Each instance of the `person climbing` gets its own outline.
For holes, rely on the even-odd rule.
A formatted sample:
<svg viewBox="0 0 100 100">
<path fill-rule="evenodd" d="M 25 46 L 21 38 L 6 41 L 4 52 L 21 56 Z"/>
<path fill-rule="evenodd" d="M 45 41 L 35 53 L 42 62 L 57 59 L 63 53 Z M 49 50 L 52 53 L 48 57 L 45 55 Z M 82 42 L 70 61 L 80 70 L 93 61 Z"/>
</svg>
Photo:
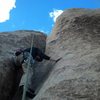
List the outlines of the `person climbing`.
<svg viewBox="0 0 100 100">
<path fill-rule="evenodd" d="M 42 62 L 44 60 L 42 59 L 49 60 L 50 60 L 50 57 L 43 53 L 39 48 L 33 47 L 32 48 L 32 54 L 31 55 L 33 59 L 39 62 Z M 23 58 L 22 62 L 23 64 L 24 60 L 26 60 L 29 55 L 31 48 L 26 48 L 25 50 L 21 49 L 20 49 L 14 53 L 16 54 L 14 55 L 19 56 L 21 54 L 23 54 Z"/>
<path fill-rule="evenodd" d="M 48 56 L 44 53 L 38 48 L 34 47 L 32 47 L 31 58 L 30 56 L 30 52 L 31 48 L 27 48 L 23 50 L 24 49 L 20 49 L 17 51 L 15 53 L 17 64 L 22 65 L 23 73 L 19 86 L 20 97 L 21 95 L 22 97 L 23 92 L 23 88 L 25 84 L 26 74 L 27 64 L 29 60 L 29 56 L 30 58 L 30 65 L 31 67 L 29 67 L 28 84 L 26 94 L 27 97 L 32 98 L 36 96 L 34 95 L 36 95 L 34 90 L 32 90 L 30 86 L 31 80 L 32 74 L 33 76 L 33 72 L 32 65 L 33 67 L 34 61 L 41 62 L 45 59 L 46 60 L 51 60 L 57 62 L 57 60 L 50 59 L 52 58 Z M 19 100 L 22 98 L 21 96 Z"/>
</svg>

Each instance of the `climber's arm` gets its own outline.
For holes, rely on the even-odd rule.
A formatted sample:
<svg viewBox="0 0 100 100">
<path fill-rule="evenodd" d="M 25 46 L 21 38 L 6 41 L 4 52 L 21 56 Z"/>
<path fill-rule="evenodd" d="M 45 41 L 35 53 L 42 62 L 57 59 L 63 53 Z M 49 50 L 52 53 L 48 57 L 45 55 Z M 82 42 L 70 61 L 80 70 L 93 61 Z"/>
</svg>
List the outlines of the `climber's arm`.
<svg viewBox="0 0 100 100">
<path fill-rule="evenodd" d="M 50 60 L 50 57 L 45 54 L 43 54 L 43 59 L 48 60 Z"/>
<path fill-rule="evenodd" d="M 58 62 L 61 58 L 60 58 L 56 60 L 53 59 L 45 54 L 44 55 L 44 59 L 49 60 L 54 62 Z"/>
</svg>

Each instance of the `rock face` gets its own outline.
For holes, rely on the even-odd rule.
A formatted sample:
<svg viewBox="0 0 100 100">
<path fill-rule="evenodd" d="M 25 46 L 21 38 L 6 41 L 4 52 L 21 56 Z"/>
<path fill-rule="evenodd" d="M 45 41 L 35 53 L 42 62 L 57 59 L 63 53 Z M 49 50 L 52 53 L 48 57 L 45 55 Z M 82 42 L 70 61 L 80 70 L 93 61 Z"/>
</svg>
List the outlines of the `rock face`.
<svg viewBox="0 0 100 100">
<path fill-rule="evenodd" d="M 41 73 L 44 73 L 48 72 L 51 67 L 52 69 L 51 71 L 47 77 L 45 73 L 44 77 L 46 76 L 46 80 L 37 93 L 37 96 L 32 100 L 100 100 L 100 9 L 90 10 L 92 9 L 70 9 L 64 11 L 61 16 L 59 16 L 57 20 L 51 35 L 48 39 L 47 44 L 46 53 L 50 55 L 53 59 L 58 59 L 56 58 L 63 57 L 60 61 L 56 63 L 52 62 L 44 62 L 38 66 L 42 66 L 43 71 L 42 69 Z M 42 78 L 43 80 L 43 76 L 38 76 Z M 46 70 L 44 69 L 47 68 Z"/>
<path fill-rule="evenodd" d="M 20 31 L 10 32 L 6 32 L 0 33 L 0 100 L 11 100 L 12 96 L 13 96 L 15 91 L 18 86 L 18 83 L 20 79 L 20 76 L 18 80 L 18 77 L 16 81 L 17 72 L 18 73 L 16 69 L 15 71 L 15 67 L 13 63 L 12 57 L 14 57 L 15 50 L 19 48 L 26 48 L 31 46 L 32 36 L 33 38 L 33 42 L 34 46 L 41 48 L 44 52 L 45 48 L 46 42 L 46 37 L 43 33 L 34 31 L 23 30 L 23 32 L 21 29 Z"/>
</svg>

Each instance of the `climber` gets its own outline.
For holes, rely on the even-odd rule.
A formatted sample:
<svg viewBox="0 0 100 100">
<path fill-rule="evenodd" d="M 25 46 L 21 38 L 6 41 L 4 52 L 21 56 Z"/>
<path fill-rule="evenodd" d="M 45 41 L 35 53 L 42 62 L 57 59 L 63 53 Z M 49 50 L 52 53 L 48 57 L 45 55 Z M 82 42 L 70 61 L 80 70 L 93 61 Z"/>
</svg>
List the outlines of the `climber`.
<svg viewBox="0 0 100 100">
<path fill-rule="evenodd" d="M 51 59 L 51 57 L 48 56 L 42 52 L 39 48 L 36 48 L 36 47 L 32 47 L 32 54 L 31 54 L 32 57 L 35 61 L 42 62 L 44 58 L 45 60 L 51 60 L 51 61 L 58 62 L 61 58 L 57 59 L 57 60 Z M 27 60 L 27 58 L 29 56 L 30 50 L 31 48 L 28 48 L 24 50 L 23 49 L 18 49 L 15 53 L 16 56 L 18 57 L 21 53 L 23 57 L 22 57 L 22 59 L 20 59 L 21 62 L 20 62 L 21 64 L 24 63 L 25 60 Z M 32 60 L 32 59 L 31 59 Z M 31 62 L 32 62 L 32 61 Z"/>
<path fill-rule="evenodd" d="M 33 59 L 39 62 L 42 62 L 44 60 L 42 59 L 50 60 L 50 57 L 43 53 L 39 48 L 33 47 L 32 46 L 32 54 L 31 54 Z M 24 60 L 26 60 L 28 56 L 28 55 L 30 52 L 30 50 L 31 48 L 28 48 L 24 50 L 22 49 L 18 49 L 20 50 L 16 51 L 15 55 L 18 56 L 22 53 L 23 54 L 23 58 L 22 62 L 23 64 Z M 26 53 L 27 51 L 27 55 Z"/>
<path fill-rule="evenodd" d="M 42 59 L 49 60 L 56 62 L 57 60 L 50 59 L 52 58 L 48 56 L 42 52 L 39 48 L 33 47 L 32 46 L 32 51 L 30 61 L 31 66 L 29 71 L 28 82 L 28 90 L 26 92 L 26 96 L 30 98 L 33 98 L 35 95 L 35 91 L 31 89 L 30 85 L 31 81 L 31 78 L 33 74 L 31 73 L 33 73 L 32 70 L 32 66 L 34 63 L 34 61 L 41 62 L 44 60 Z M 23 73 L 19 86 L 19 91 L 22 91 L 21 94 L 23 94 L 23 88 L 25 83 L 26 74 L 26 70 L 27 66 L 26 68 L 27 65 L 26 64 L 28 63 L 28 59 L 30 56 L 30 52 L 31 48 L 28 48 L 24 50 L 22 49 L 17 50 L 15 53 L 16 58 L 18 63 L 20 63 L 21 66 L 22 64 Z"/>
</svg>

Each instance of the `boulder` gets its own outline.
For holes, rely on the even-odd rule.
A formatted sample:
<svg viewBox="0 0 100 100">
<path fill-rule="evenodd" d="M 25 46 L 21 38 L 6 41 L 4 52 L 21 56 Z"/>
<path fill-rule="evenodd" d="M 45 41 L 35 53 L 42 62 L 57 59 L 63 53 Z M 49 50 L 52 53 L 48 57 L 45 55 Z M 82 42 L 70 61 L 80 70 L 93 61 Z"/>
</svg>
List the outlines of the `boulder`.
<svg viewBox="0 0 100 100">
<path fill-rule="evenodd" d="M 46 40 L 46 35 L 44 35 L 44 33 L 36 31 L 28 30 L 18 30 L 20 31 L 8 32 L 1 32 L 0 35 L 0 100 L 11 100 L 11 99 L 15 93 L 17 88 L 22 74 L 17 69 L 16 71 L 15 65 L 13 60 L 14 54 L 17 49 L 21 48 L 25 49 L 26 48 L 31 47 L 31 43 L 33 38 L 33 44 L 34 46 L 39 48 L 44 51 L 45 50 Z"/>
<path fill-rule="evenodd" d="M 39 75 L 38 80 L 41 76 L 41 83 L 36 96 L 33 100 L 100 100 L 100 9 L 75 9 L 77 8 L 73 9 L 66 10 L 58 17 L 52 32 L 51 36 L 48 37 L 47 44 L 46 53 L 54 59 L 62 58 L 59 62 L 55 63 L 51 61 L 42 63 L 42 68 L 41 67 L 41 65 L 39 65 L 41 69 L 43 69 L 39 72 L 41 72 L 43 76 Z"/>
</svg>

